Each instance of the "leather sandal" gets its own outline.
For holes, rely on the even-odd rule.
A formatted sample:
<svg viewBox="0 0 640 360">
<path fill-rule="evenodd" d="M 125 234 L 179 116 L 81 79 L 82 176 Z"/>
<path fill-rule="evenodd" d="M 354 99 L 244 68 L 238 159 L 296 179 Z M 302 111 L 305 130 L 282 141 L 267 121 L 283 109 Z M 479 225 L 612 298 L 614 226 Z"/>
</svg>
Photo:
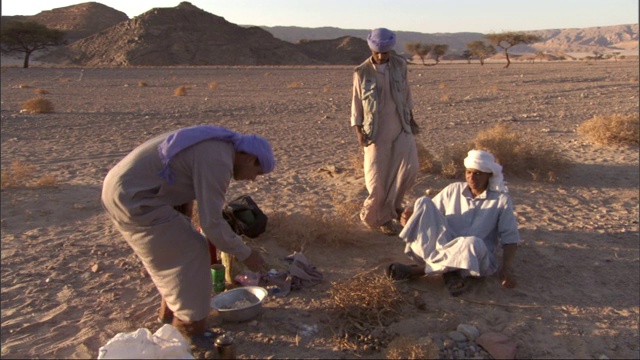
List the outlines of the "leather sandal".
<svg viewBox="0 0 640 360">
<path fill-rule="evenodd" d="M 419 266 L 414 264 L 410 265 L 407 265 L 399 263 L 392 263 L 385 269 L 385 273 L 387 277 L 393 280 L 406 280 L 415 277 L 413 274 L 412 269 Z"/>
</svg>

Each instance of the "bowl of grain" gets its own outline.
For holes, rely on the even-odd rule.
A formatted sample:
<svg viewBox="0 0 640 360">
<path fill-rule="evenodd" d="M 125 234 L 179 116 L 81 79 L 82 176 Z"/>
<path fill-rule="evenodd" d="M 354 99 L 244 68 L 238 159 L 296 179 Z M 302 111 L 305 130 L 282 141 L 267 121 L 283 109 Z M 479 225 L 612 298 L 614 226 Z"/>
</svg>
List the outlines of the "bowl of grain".
<svg viewBox="0 0 640 360">
<path fill-rule="evenodd" d="M 261 311 L 263 302 L 268 293 L 266 289 L 258 286 L 246 286 L 226 291 L 215 296 L 211 300 L 210 304 L 213 309 L 217 310 L 222 320 L 233 322 L 239 322 L 249 320 L 257 316 Z"/>
</svg>

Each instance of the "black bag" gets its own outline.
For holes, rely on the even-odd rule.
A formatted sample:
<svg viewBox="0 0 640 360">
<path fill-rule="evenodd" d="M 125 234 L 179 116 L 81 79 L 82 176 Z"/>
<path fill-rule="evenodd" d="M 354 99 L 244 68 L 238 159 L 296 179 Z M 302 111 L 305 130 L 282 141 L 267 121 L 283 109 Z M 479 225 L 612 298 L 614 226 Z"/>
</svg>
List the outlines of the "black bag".
<svg viewBox="0 0 640 360">
<path fill-rule="evenodd" d="M 223 209 L 223 217 L 229 224 L 236 234 L 246 236 L 250 238 L 254 238 L 265 232 L 267 224 L 267 217 L 262 211 L 251 197 L 247 195 L 243 195 L 229 202 Z"/>
</svg>

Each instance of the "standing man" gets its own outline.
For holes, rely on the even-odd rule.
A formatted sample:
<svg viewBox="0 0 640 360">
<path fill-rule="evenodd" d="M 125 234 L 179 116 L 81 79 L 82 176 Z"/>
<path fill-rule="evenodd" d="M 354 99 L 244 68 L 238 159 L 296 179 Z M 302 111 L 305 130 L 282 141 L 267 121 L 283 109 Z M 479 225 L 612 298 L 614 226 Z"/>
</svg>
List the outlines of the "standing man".
<svg viewBox="0 0 640 360">
<path fill-rule="evenodd" d="M 407 78 L 407 67 L 405 59 L 395 54 L 392 50 L 396 42 L 396 35 L 388 29 L 380 28 L 372 31 L 368 36 L 368 44 L 373 55 L 356 68 L 353 77 L 353 92 L 351 118 L 350 122 L 356 134 L 358 143 L 364 150 L 364 170 L 366 187 L 369 194 L 360 212 L 360 219 L 371 228 L 376 228 L 388 235 L 398 235 L 402 228 L 398 221 L 399 217 L 403 210 L 402 204 L 405 193 L 413 186 L 418 172 L 418 160 L 416 143 L 411 128 L 413 103 Z"/>
<path fill-rule="evenodd" d="M 498 273 L 503 287 L 514 288 L 516 283 L 513 271 L 513 263 L 520 238 L 516 219 L 511 199 L 503 181 L 502 166 L 496 163 L 493 154 L 483 150 L 470 150 L 464 161 L 466 182 L 451 183 L 432 199 L 424 196 L 415 201 L 414 209 L 407 208 L 402 215 L 401 222 L 406 225 L 399 236 L 406 242 L 405 253 L 416 262 L 412 265 L 393 263 L 387 269 L 387 275 L 391 278 L 397 280 L 432 274 L 442 274 L 449 292 L 454 296 L 458 296 L 466 289 L 468 276 L 483 277 Z M 503 254 L 501 265 L 495 254 L 501 246 Z"/>
<path fill-rule="evenodd" d="M 207 343 L 207 317 L 210 311 L 210 299 L 212 287 L 209 249 L 205 238 L 192 226 L 191 219 L 173 207 L 197 201 L 201 228 L 208 239 L 220 250 L 234 255 L 252 271 L 265 271 L 266 265 L 260 253 L 246 245 L 223 218 L 222 213 L 226 192 L 231 180 L 254 180 L 258 176 L 272 171 L 275 164 L 274 156 L 269 142 L 258 135 L 243 135 L 221 127 L 211 126 L 195 126 L 160 135 L 137 147 L 109 171 L 104 181 L 102 196 L 103 206 L 117 228 L 142 262 L 169 309 L 173 312 L 172 324 L 192 343 Z"/>
</svg>

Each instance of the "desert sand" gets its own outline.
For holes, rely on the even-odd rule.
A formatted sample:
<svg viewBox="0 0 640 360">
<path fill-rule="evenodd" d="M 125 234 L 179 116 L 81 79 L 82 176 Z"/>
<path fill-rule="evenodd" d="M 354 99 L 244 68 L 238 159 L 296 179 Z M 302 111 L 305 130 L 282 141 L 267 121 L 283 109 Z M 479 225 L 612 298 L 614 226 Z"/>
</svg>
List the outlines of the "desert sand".
<svg viewBox="0 0 640 360">
<path fill-rule="evenodd" d="M 406 262 L 401 241 L 352 222 L 356 237 L 328 243 L 313 229 L 332 228 L 322 220 L 349 204 L 355 207 L 366 197 L 365 182 L 352 163 L 360 150 L 349 126 L 352 67 L 66 68 L 2 68 L 1 151 L 3 172 L 15 161 L 35 167 L 32 177 L 55 176 L 54 187 L 30 184 L 1 191 L 1 354 L 3 358 L 97 358 L 99 348 L 118 333 L 147 328 L 155 332 L 159 296 L 144 269 L 120 235 L 112 227 L 100 205 L 101 183 L 108 170 L 137 145 L 159 133 L 197 124 L 217 124 L 244 133 L 260 133 L 272 142 L 277 160 L 276 170 L 254 182 L 232 182 L 227 199 L 249 193 L 271 218 L 267 232 L 251 243 L 262 248 L 274 269 L 283 267 L 280 258 L 301 250 L 325 277 L 319 286 L 293 291 L 285 298 L 268 298 L 256 321 L 235 324 L 221 323 L 212 312 L 210 323 L 235 336 L 238 358 L 385 358 L 385 349 L 357 353 L 340 349 L 326 311 L 329 290 L 333 284 L 363 273 L 380 274 L 391 261 Z M 556 182 L 507 177 L 523 240 L 516 258 L 517 288 L 504 290 L 493 276 L 483 280 L 459 298 L 452 298 L 438 279 L 422 279 L 396 284 L 401 292 L 420 297 L 427 305 L 421 309 L 408 300 L 398 320 L 387 327 L 388 337 L 408 336 L 429 337 L 454 331 L 459 323 L 472 324 L 483 332 L 501 332 L 518 344 L 517 358 L 639 358 L 639 314 L 640 261 L 638 229 L 639 211 L 639 151 L 637 146 L 597 146 L 575 132 L 578 125 L 596 115 L 638 113 L 638 61 L 573 61 L 544 63 L 489 64 L 444 63 L 429 67 L 411 64 L 409 76 L 416 105 L 415 116 L 423 131 L 416 139 L 437 156 L 449 145 L 472 139 L 477 132 L 500 123 L 544 146 L 554 146 L 564 153 L 574 166 L 559 170 Z M 408 206 L 427 192 L 434 194 L 453 180 L 432 174 L 422 174 L 406 200 Z M 36 96 L 35 89 L 45 89 L 56 110 L 48 114 L 21 114 L 21 103 Z M 175 88 L 188 85 L 187 96 L 174 96 Z M 313 224 L 305 235 L 299 224 Z"/>
</svg>

